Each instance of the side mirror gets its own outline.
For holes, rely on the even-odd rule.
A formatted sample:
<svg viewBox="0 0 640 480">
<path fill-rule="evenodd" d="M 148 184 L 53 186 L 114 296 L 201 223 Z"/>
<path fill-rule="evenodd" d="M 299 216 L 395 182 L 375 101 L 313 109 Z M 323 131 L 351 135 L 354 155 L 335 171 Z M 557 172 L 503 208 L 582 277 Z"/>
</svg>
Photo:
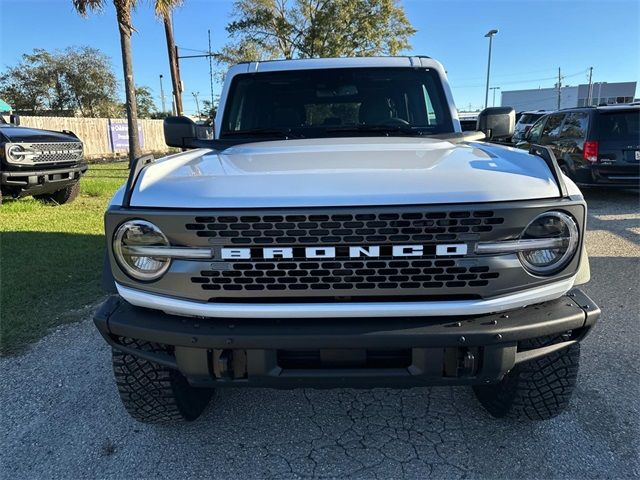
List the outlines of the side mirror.
<svg viewBox="0 0 640 480">
<path fill-rule="evenodd" d="M 165 142 L 168 146 L 182 148 L 190 148 L 197 139 L 197 124 L 187 117 L 181 116 L 169 116 L 164 120 L 163 125 Z"/>
<path fill-rule="evenodd" d="M 510 137 L 513 135 L 515 127 L 515 109 L 511 107 L 491 107 L 483 110 L 479 115 L 477 121 L 477 130 L 484 132 L 488 139 L 501 139 Z"/>
<path fill-rule="evenodd" d="M 10 123 L 16 126 L 19 126 L 21 123 L 20 116 L 16 114 L 11 114 L 10 117 Z"/>
</svg>

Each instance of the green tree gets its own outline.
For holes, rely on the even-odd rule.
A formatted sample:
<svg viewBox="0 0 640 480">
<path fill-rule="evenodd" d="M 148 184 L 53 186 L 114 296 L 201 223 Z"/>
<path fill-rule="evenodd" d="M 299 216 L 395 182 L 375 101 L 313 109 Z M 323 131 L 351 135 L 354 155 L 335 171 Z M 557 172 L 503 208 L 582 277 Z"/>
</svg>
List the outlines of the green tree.
<svg viewBox="0 0 640 480">
<path fill-rule="evenodd" d="M 50 52 L 43 49 L 36 49 L 31 53 L 23 55 L 21 61 L 15 66 L 8 68 L 4 74 L 0 76 L 0 96 L 7 99 L 17 110 L 27 110 L 37 113 L 54 110 L 58 114 L 65 111 L 72 113 L 77 111 L 84 116 L 101 116 L 118 103 L 115 94 L 117 87 L 117 81 L 112 69 L 110 58 L 98 50 L 86 47 L 71 47 L 61 51 Z"/>
<path fill-rule="evenodd" d="M 150 88 L 146 86 L 138 86 L 136 89 L 136 93 L 137 111 L 140 118 L 152 118 L 157 111 L 152 92 Z"/>
<path fill-rule="evenodd" d="M 65 64 L 62 68 L 64 81 L 71 97 L 83 116 L 107 116 L 117 101 L 116 94 L 118 87 L 117 79 L 113 71 L 110 58 L 97 49 L 89 47 L 81 47 L 79 48 L 68 48 L 58 60 Z"/>
<path fill-rule="evenodd" d="M 211 119 L 215 119 L 216 113 L 217 113 L 218 99 L 215 100 L 215 103 L 213 103 L 209 100 L 206 99 L 202 101 L 202 114 Z"/>
<path fill-rule="evenodd" d="M 134 30 L 132 22 L 132 11 L 136 4 L 136 0 L 113 0 L 119 31 L 124 75 L 125 101 L 128 124 L 129 150 L 129 158 L 131 162 L 140 156 L 141 152 L 138 135 L 137 114 L 134 79 L 131 42 L 131 36 Z M 72 0 L 75 8 L 81 16 L 86 16 L 90 10 L 102 11 L 107 0 Z"/>
<path fill-rule="evenodd" d="M 222 50 L 219 60 L 223 63 L 252 60 L 328 57 L 395 55 L 410 47 L 409 38 L 415 31 L 397 0 L 237 0 L 234 5 L 235 18 L 226 28 L 233 41 Z"/>
</svg>

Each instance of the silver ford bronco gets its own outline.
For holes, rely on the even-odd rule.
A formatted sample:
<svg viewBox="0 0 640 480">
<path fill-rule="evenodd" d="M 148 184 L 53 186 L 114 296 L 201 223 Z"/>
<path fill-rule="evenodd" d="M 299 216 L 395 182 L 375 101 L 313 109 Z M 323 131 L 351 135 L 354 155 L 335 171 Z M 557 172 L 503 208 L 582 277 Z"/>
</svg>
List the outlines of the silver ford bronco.
<svg viewBox="0 0 640 480">
<path fill-rule="evenodd" d="M 104 218 L 108 253 L 103 277 L 111 295 L 95 315 L 96 326 L 112 348 L 116 384 L 127 412 L 142 422 L 197 419 L 218 387 L 329 388 L 411 387 L 441 385 L 471 385 L 478 399 L 494 417 L 549 419 L 566 409 L 577 379 L 581 342 L 600 315 L 599 307 L 575 286 L 589 281 L 588 259 L 584 247 L 586 204 L 579 189 L 561 172 L 551 150 L 534 144 L 528 152 L 499 144 L 514 133 L 515 113 L 511 108 L 490 108 L 479 114 L 477 131 L 462 132 L 443 65 L 427 57 L 313 59 L 243 63 L 231 68 L 226 77 L 215 124 L 215 139 L 208 139 L 188 117 L 171 117 L 164 122 L 166 143 L 185 151 L 157 160 L 143 156 L 133 165 L 127 184 L 116 193 Z"/>
</svg>

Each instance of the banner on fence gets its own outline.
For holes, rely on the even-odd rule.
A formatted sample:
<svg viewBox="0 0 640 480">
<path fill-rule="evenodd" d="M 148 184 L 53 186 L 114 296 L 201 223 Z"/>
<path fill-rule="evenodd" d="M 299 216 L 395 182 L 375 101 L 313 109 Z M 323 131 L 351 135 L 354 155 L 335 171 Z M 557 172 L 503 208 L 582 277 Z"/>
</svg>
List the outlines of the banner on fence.
<svg viewBox="0 0 640 480">
<path fill-rule="evenodd" d="M 128 124 L 125 122 L 113 122 L 109 121 L 108 124 L 109 137 L 112 151 L 121 150 L 127 150 L 129 147 L 129 143 Z M 144 134 L 141 125 L 138 125 L 138 134 L 141 149 L 144 149 Z"/>
</svg>

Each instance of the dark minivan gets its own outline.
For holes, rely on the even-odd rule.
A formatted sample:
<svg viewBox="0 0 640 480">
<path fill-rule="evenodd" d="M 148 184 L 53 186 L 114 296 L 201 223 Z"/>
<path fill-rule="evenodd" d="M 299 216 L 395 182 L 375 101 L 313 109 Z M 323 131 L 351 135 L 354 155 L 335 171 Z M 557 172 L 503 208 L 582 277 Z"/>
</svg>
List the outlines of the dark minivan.
<svg viewBox="0 0 640 480">
<path fill-rule="evenodd" d="M 558 111 L 543 117 L 535 123 L 527 133 L 523 141 L 517 144 L 518 148 L 528 149 L 533 143 L 551 147 L 564 173 L 580 186 L 604 186 L 634 188 L 640 187 L 640 105 L 617 105 L 611 106 L 575 108 Z"/>
</svg>

